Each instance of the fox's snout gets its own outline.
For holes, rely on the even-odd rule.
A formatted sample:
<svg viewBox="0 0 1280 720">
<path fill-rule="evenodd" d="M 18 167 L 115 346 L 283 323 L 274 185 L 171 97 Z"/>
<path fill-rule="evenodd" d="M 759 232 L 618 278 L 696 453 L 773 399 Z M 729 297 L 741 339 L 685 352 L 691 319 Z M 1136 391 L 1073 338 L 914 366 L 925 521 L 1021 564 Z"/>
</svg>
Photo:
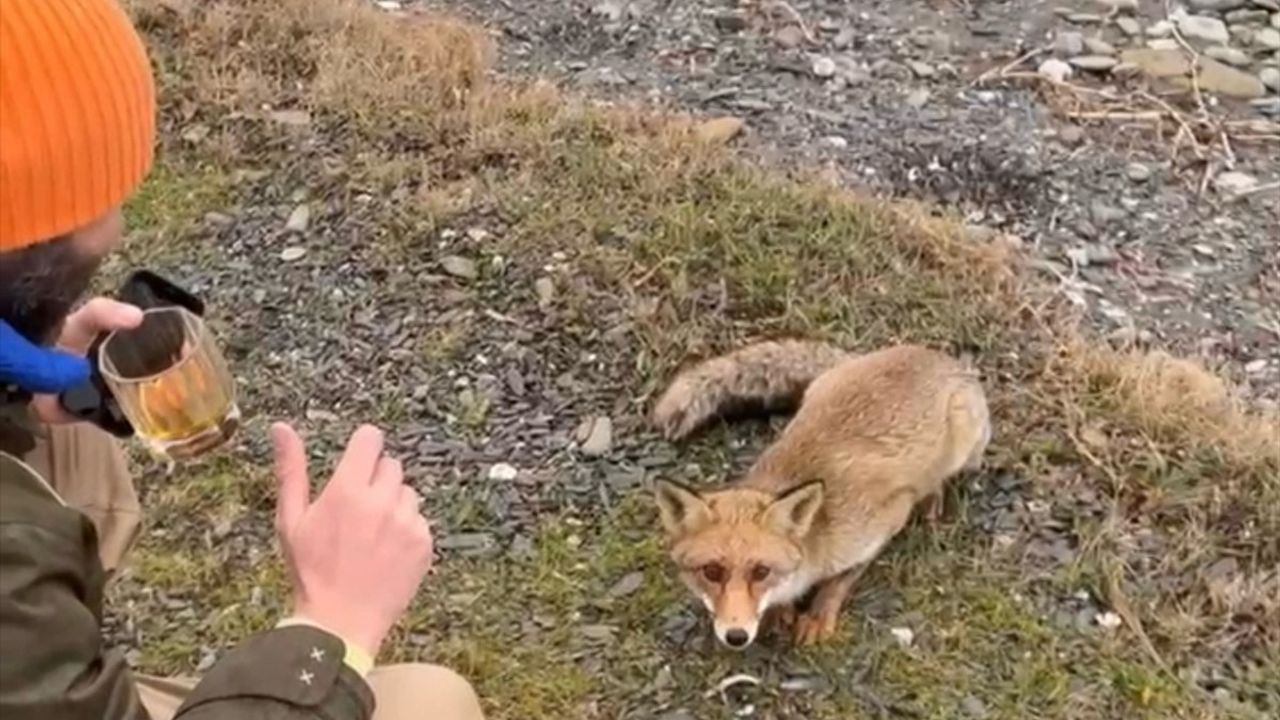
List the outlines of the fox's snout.
<svg viewBox="0 0 1280 720">
<path fill-rule="evenodd" d="M 715 632 L 718 639 L 727 646 L 736 650 L 744 649 L 754 641 L 758 628 L 758 621 L 753 621 L 749 623 L 735 624 L 723 623 L 717 619 L 715 626 Z"/>
<path fill-rule="evenodd" d="M 739 650 L 746 648 L 756 639 L 760 623 L 758 610 L 755 603 L 748 592 L 735 592 L 729 591 L 721 594 L 718 598 L 708 599 L 707 604 L 714 617 L 714 628 L 717 638 L 728 647 Z"/>
</svg>

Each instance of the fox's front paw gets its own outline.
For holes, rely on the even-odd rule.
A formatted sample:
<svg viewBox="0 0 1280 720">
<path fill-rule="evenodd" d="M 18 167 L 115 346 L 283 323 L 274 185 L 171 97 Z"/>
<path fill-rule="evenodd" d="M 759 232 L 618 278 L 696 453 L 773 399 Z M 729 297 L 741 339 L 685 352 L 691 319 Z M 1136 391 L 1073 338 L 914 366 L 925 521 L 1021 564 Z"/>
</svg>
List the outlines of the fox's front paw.
<svg viewBox="0 0 1280 720">
<path fill-rule="evenodd" d="M 793 632 L 796 644 L 804 646 L 814 645 L 831 639 L 835 634 L 838 626 L 839 614 L 838 607 L 833 611 L 821 611 L 816 608 L 797 616 L 793 628 Z"/>
<path fill-rule="evenodd" d="M 655 406 L 652 415 L 652 423 L 667 439 L 678 440 L 687 436 L 708 419 L 711 409 L 707 400 L 695 394 L 693 384 L 681 378 L 675 381 L 661 397 Z"/>
</svg>

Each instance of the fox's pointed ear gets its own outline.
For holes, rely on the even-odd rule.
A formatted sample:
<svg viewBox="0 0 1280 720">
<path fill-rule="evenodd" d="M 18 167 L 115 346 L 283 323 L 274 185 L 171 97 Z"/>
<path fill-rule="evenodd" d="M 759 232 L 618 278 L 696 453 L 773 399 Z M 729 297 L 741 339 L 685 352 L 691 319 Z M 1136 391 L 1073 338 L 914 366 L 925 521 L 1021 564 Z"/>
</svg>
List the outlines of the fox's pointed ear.
<svg viewBox="0 0 1280 720">
<path fill-rule="evenodd" d="M 792 489 L 777 498 L 765 511 L 765 523 L 775 530 L 789 537 L 800 538 L 808 534 L 824 500 L 824 487 L 822 481 L 812 481 Z"/>
<path fill-rule="evenodd" d="M 662 523 L 669 536 L 686 533 L 699 527 L 710 519 L 710 508 L 702 497 L 694 490 L 676 482 L 660 479 L 655 481 L 654 487 L 655 497 Z"/>
</svg>

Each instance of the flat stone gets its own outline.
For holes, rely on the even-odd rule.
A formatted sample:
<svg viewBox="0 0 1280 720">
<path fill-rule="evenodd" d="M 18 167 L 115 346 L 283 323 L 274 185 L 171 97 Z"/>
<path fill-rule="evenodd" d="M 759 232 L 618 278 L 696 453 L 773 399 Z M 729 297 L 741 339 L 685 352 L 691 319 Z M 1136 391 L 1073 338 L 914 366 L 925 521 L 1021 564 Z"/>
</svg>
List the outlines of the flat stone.
<svg viewBox="0 0 1280 720">
<path fill-rule="evenodd" d="M 470 259 L 455 255 L 451 255 L 441 258 L 440 265 L 445 272 L 455 277 L 470 280 L 478 277 L 478 269 L 476 263 Z"/>
<path fill-rule="evenodd" d="M 1238 25 L 1233 25 L 1228 27 L 1232 37 L 1233 43 L 1240 46 L 1249 46 L 1253 44 L 1255 28 Z"/>
<path fill-rule="evenodd" d="M 285 262 L 294 262 L 304 257 L 308 253 L 307 248 L 299 246 L 292 246 L 284 249 L 280 254 L 280 259 Z"/>
<path fill-rule="evenodd" d="M 788 49 L 794 49 L 799 47 L 806 42 L 806 37 L 804 33 L 798 26 L 793 25 L 789 25 L 781 28 L 774 34 L 774 40 L 781 46 Z"/>
<path fill-rule="evenodd" d="M 1091 37 L 1084 40 L 1084 47 L 1088 50 L 1089 54 L 1098 55 L 1106 55 L 1108 56 L 1116 54 L 1116 48 L 1106 41 L 1096 37 Z"/>
<path fill-rule="evenodd" d="M 1135 162 L 1129 164 L 1126 168 L 1126 176 L 1132 181 L 1141 183 L 1149 180 L 1152 175 L 1151 169 L 1146 164 Z"/>
<path fill-rule="evenodd" d="M 741 119 L 730 116 L 726 116 L 705 121 L 699 124 L 694 131 L 695 136 L 701 141 L 714 144 L 723 144 L 728 142 L 738 135 L 744 129 L 745 124 Z"/>
<path fill-rule="evenodd" d="M 1242 9 L 1226 13 L 1225 18 L 1227 23 L 1232 24 L 1246 25 L 1251 24 L 1265 24 L 1268 20 L 1269 14 L 1266 10 L 1258 9 Z"/>
<path fill-rule="evenodd" d="M 915 109 L 919 109 L 925 106 L 928 102 L 932 95 L 931 91 L 925 88 L 921 88 L 911 92 L 907 97 L 905 101 L 907 105 Z"/>
<path fill-rule="evenodd" d="M 481 554 L 494 548 L 495 544 L 493 534 L 480 532 L 463 533 L 450 534 L 436 540 L 435 546 L 440 549 L 458 551 L 465 555 Z"/>
<path fill-rule="evenodd" d="M 1212 180 L 1214 188 L 1223 194 L 1231 194 L 1248 191 L 1257 186 L 1258 182 L 1257 178 L 1246 173 L 1235 171 L 1228 171 L 1218 175 Z"/>
<path fill-rule="evenodd" d="M 1078 24 L 1099 24 L 1104 20 L 1103 16 L 1089 13 L 1072 13 L 1065 18 L 1070 22 Z"/>
<path fill-rule="evenodd" d="M 1094 0 L 1099 4 L 1104 6 L 1112 10 L 1132 12 L 1138 10 L 1138 0 Z"/>
<path fill-rule="evenodd" d="M 1251 58 L 1248 54 L 1236 48 L 1224 46 L 1212 46 L 1204 50 L 1205 56 L 1225 63 L 1234 66 L 1248 66 L 1251 62 Z"/>
<path fill-rule="evenodd" d="M 1191 68 L 1189 60 L 1181 50 L 1175 49 L 1130 49 L 1121 53 L 1121 61 L 1138 66 L 1147 75 L 1157 78 L 1167 78 L 1187 75 Z"/>
<path fill-rule="evenodd" d="M 1147 27 L 1145 33 L 1148 37 L 1157 38 L 1165 38 L 1170 36 L 1173 31 L 1173 24 L 1167 20 L 1160 20 Z"/>
<path fill-rule="evenodd" d="M 1209 58 L 1201 58 L 1198 79 L 1200 89 L 1233 97 L 1248 99 L 1261 97 L 1266 94 L 1266 88 L 1258 77 Z M 1189 78 L 1172 78 L 1178 85 L 1185 88 L 1191 88 L 1192 84 Z"/>
<path fill-rule="evenodd" d="M 611 418 L 605 416 L 599 416 L 594 419 L 586 439 L 580 444 L 580 449 L 583 454 L 592 457 L 597 457 L 607 454 L 612 448 L 613 435 Z"/>
<path fill-rule="evenodd" d="M 549 277 L 540 277 L 535 281 L 534 286 L 539 308 L 544 310 L 551 306 L 554 299 L 555 291 L 554 281 Z"/>
<path fill-rule="evenodd" d="M 1104 72 L 1109 70 L 1119 63 L 1116 58 L 1104 55 L 1084 55 L 1086 56 L 1073 57 L 1069 61 L 1072 66 L 1085 70 L 1097 72 Z"/>
<path fill-rule="evenodd" d="M 911 60 L 907 64 L 918 78 L 929 78 L 935 76 L 937 72 L 936 68 L 929 64 L 921 61 Z"/>
<path fill-rule="evenodd" d="M 504 482 L 514 481 L 518 476 L 518 469 L 507 463 L 496 463 L 489 468 L 487 475 L 488 479 L 495 481 Z"/>
<path fill-rule="evenodd" d="M 1188 0 L 1188 3 L 1192 10 L 1199 12 L 1201 11 L 1221 13 L 1239 8 L 1245 5 L 1248 0 Z"/>
<path fill-rule="evenodd" d="M 1255 46 L 1270 50 L 1276 50 L 1280 49 L 1280 30 L 1273 28 L 1265 28 L 1256 32 L 1253 37 L 1253 43 Z"/>
<path fill-rule="evenodd" d="M 309 225 L 311 214 L 309 206 L 305 204 L 301 204 L 294 208 L 287 220 L 285 226 L 286 231 L 297 233 L 302 233 L 306 231 Z"/>
<path fill-rule="evenodd" d="M 1071 77 L 1074 73 L 1073 68 L 1068 63 L 1055 59 L 1051 58 L 1042 62 L 1036 71 L 1041 75 L 1059 83 L 1063 82 Z"/>
<path fill-rule="evenodd" d="M 1250 100 L 1249 104 L 1260 113 L 1266 115 L 1276 117 L 1280 117 L 1280 97 L 1268 97 Z"/>
<path fill-rule="evenodd" d="M 1268 88 L 1275 92 L 1280 92 L 1280 67 L 1269 66 L 1263 68 L 1258 75 L 1261 82 Z"/>
<path fill-rule="evenodd" d="M 986 720 L 989 716 L 989 711 L 983 701 L 974 695 L 969 695 L 961 700 L 961 708 L 968 717 L 974 720 Z"/>
<path fill-rule="evenodd" d="M 1179 31 L 1187 38 L 1200 40 L 1221 45 L 1228 44 L 1230 37 L 1226 25 L 1221 19 L 1199 15 L 1183 15 L 1175 17 L 1174 21 Z"/>
<path fill-rule="evenodd" d="M 616 583 L 607 593 L 607 597 L 614 599 L 625 597 L 633 594 L 641 588 L 644 584 L 645 577 L 643 572 L 638 571 L 627 574 Z"/>
<path fill-rule="evenodd" d="M 1141 34 L 1142 31 L 1140 23 L 1132 17 L 1123 16 L 1116 18 L 1115 23 L 1120 30 L 1130 37 L 1135 37 Z"/>
<path fill-rule="evenodd" d="M 1069 145 L 1076 145 L 1084 140 L 1084 132 L 1081 127 L 1074 125 L 1070 125 L 1062 129 L 1059 134 L 1060 139 L 1065 143 Z"/>
<path fill-rule="evenodd" d="M 1054 51 L 1066 57 L 1078 56 L 1084 52 L 1084 38 L 1082 33 L 1077 31 L 1063 31 L 1057 33 L 1054 43 Z"/>
</svg>

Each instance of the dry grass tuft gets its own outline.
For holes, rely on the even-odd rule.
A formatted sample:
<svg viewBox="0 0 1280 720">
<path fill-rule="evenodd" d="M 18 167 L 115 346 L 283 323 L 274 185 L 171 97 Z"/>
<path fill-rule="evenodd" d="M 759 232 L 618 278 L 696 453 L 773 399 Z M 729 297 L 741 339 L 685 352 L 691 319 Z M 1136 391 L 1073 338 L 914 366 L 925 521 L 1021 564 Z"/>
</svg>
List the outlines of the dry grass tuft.
<svg viewBox="0 0 1280 720">
<path fill-rule="evenodd" d="M 1144 432 L 1155 438 L 1189 446 L 1212 446 L 1220 449 L 1230 460 L 1244 465 L 1280 467 L 1280 419 L 1275 412 L 1260 411 L 1241 401 L 1226 380 L 1195 362 L 1161 352 L 1117 351 L 1098 345 L 1078 342 L 1066 352 L 1065 362 L 1070 371 L 1110 397 L 1118 409 Z"/>
<path fill-rule="evenodd" d="M 161 82 L 163 87 L 193 91 L 198 96 L 178 99 L 177 106 L 193 114 L 199 105 L 210 105 L 253 117 L 264 108 L 307 108 L 357 122 L 366 129 L 393 135 L 437 134 L 455 120 L 457 112 L 467 107 L 472 95 L 481 88 L 491 65 L 493 46 L 482 30 L 453 19 L 425 13 L 398 17 L 376 10 L 363 0 L 185 3 L 168 0 L 129 0 L 138 24 L 147 32 L 174 40 L 182 48 L 182 56 L 160 58 L 161 81 L 170 73 L 186 75 L 186 83 Z M 164 104 L 173 108 L 175 98 Z"/>
</svg>

